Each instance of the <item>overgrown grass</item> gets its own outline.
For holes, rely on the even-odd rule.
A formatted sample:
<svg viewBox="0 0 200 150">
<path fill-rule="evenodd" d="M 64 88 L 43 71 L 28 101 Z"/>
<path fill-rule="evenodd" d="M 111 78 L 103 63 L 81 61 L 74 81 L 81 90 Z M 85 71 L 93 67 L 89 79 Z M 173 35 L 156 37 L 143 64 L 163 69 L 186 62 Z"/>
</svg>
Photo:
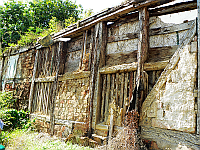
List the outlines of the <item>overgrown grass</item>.
<svg viewBox="0 0 200 150">
<path fill-rule="evenodd" d="M 51 137 L 46 133 L 39 133 L 31 131 L 23 130 L 19 130 L 17 129 L 12 132 L 8 133 L 7 137 L 9 137 L 7 143 L 6 150 L 91 150 L 91 148 L 87 147 L 83 147 L 76 145 L 70 144 L 72 143 L 67 143 L 63 142 L 55 137 Z"/>
</svg>

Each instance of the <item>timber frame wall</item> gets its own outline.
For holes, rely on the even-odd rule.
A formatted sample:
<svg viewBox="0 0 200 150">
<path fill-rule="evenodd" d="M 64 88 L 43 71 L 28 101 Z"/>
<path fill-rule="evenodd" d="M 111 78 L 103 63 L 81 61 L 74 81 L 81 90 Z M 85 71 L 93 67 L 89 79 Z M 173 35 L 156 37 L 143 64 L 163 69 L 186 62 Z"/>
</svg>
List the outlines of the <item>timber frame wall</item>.
<svg viewBox="0 0 200 150">
<path fill-rule="evenodd" d="M 83 124 L 87 125 L 88 135 L 92 137 L 92 127 L 98 135 L 107 136 L 108 127 L 110 137 L 113 131 L 121 128 L 124 116 L 127 110 L 130 106 L 140 112 L 141 116 L 140 124 L 142 128 L 141 134 L 142 138 L 151 141 L 155 139 L 159 142 L 159 138 L 163 139 L 164 135 L 168 135 L 165 140 L 176 145 L 180 143 L 195 149 L 200 147 L 199 143 L 200 125 L 200 95 L 199 62 L 198 65 L 198 92 L 196 116 L 196 128 L 194 133 L 166 130 L 169 128 L 156 128 L 151 126 L 147 123 L 149 119 L 144 112 L 150 107 L 154 98 L 152 94 L 160 84 L 164 85 L 161 77 L 170 73 L 174 68 L 170 70 L 171 64 L 176 66 L 180 58 L 177 55 L 185 46 L 195 42 L 194 38 L 197 34 L 195 28 L 199 29 L 199 23 L 196 27 L 196 20 L 176 25 L 167 25 L 163 23 L 159 25 L 150 25 L 159 22 L 158 16 L 197 9 L 197 1 L 189 1 L 166 6 L 161 6 L 174 0 L 132 0 L 116 7 L 107 9 L 101 12 L 83 20 L 76 24 L 70 26 L 64 30 L 53 35 L 52 36 L 54 43 L 48 47 L 44 47 L 38 43 L 34 48 L 34 65 L 31 70 L 32 78 L 29 82 L 30 84 L 29 108 L 32 117 L 38 118 L 44 122 L 49 122 L 46 126 L 47 130 L 51 135 L 55 134 L 59 125 L 69 127 L 68 134 L 75 124 Z M 83 105 L 84 112 L 78 111 L 84 118 L 82 120 L 74 114 L 71 120 L 64 116 L 58 117 L 57 113 L 60 110 L 71 111 L 64 108 L 70 105 L 69 101 L 66 97 L 71 93 L 75 93 L 78 89 L 82 96 L 78 95 Z M 163 38 L 165 35 L 175 39 L 174 42 L 157 45 L 150 44 L 150 41 L 157 41 L 151 37 Z M 131 32 L 127 31 L 121 34 L 117 34 L 118 30 L 127 24 L 139 27 Z M 124 41 L 128 43 L 128 50 L 123 52 L 119 45 Z M 1 67 L 1 81 L 5 61 L 3 56 Z M 77 89 L 65 89 L 76 82 Z M 62 128 L 61 131 L 61 138 L 65 129 Z M 198 31 L 198 49 L 200 41 Z M 114 48 L 118 42 L 118 51 Z M 66 95 L 62 96 L 62 91 L 65 91 Z M 200 59 L 200 55 L 198 50 L 198 61 Z M 136 98 L 134 98 L 134 89 L 136 92 Z M 174 65 L 172 59 L 177 60 Z M 148 103 L 145 99 L 149 100 Z"/>
</svg>

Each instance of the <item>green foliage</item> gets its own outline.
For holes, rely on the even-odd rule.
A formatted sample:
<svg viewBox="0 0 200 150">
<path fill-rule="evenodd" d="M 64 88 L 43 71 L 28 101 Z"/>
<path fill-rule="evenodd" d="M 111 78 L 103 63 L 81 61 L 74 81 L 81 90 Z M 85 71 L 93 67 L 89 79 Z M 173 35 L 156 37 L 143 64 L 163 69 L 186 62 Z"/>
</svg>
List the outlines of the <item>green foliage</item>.
<svg viewBox="0 0 200 150">
<path fill-rule="evenodd" d="M 2 48 L 8 47 L 9 46 L 13 46 L 12 43 L 17 44 L 24 45 L 27 43 L 35 42 L 35 38 L 39 35 L 38 34 L 43 32 L 49 29 L 51 30 L 52 28 L 52 20 L 57 23 L 59 22 L 63 25 L 66 19 L 74 18 L 74 22 L 80 19 L 79 15 L 81 14 L 83 10 L 81 5 L 77 5 L 69 0 L 64 1 L 62 0 L 33 0 L 32 2 L 26 3 L 19 1 L 12 0 L 5 3 L 4 2 L 4 6 L 0 7 L 0 37 L 2 44 Z M 22 39 L 21 42 L 17 42 L 21 39 Z M 24 36 L 30 36 L 26 38 Z M 39 30 L 37 29 L 41 30 L 43 31 L 37 31 Z M 51 32 L 53 31 L 48 31 Z"/>
<path fill-rule="evenodd" d="M 26 112 L 22 110 L 18 111 L 14 109 L 6 109 L 1 111 L 0 112 L 0 119 L 2 119 L 5 125 L 4 128 L 5 131 L 10 130 L 16 129 L 17 128 L 21 128 L 25 126 L 23 125 L 26 125 L 29 120 L 29 119 L 28 115 L 29 116 L 28 112 Z"/>
<path fill-rule="evenodd" d="M 3 109 L 9 108 L 13 108 L 14 106 L 14 102 L 15 104 L 16 99 L 13 99 L 13 92 L 2 92 L 4 93 L 0 92 L 0 107 L 1 111 Z"/>
<path fill-rule="evenodd" d="M 84 19 L 94 14 L 93 9 L 86 9 L 83 14 L 83 19 Z"/>
<path fill-rule="evenodd" d="M 8 145 L 10 138 L 11 140 L 10 133 L 7 131 L 2 131 L 0 134 L 0 144 L 6 146 Z"/>
</svg>

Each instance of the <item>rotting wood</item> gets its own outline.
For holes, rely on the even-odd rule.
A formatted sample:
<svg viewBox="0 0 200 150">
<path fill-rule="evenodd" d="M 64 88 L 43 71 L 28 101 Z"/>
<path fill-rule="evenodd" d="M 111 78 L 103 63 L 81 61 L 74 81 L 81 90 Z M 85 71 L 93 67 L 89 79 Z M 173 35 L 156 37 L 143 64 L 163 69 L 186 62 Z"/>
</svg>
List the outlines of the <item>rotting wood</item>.
<svg viewBox="0 0 200 150">
<path fill-rule="evenodd" d="M 199 142 L 200 136 L 196 134 L 191 134 L 183 132 L 175 131 L 164 129 L 157 128 L 151 127 L 149 127 L 141 126 L 141 137 L 145 139 L 156 141 L 158 141 L 165 140 L 165 141 L 174 145 L 176 144 L 177 145 L 181 143 L 184 145 L 196 150 L 199 149 L 200 149 L 200 145 Z"/>
<path fill-rule="evenodd" d="M 115 80 L 116 84 L 115 91 L 116 89 L 115 93 L 116 101 L 116 105 L 119 106 L 119 73 L 116 73 L 116 82 Z"/>
<path fill-rule="evenodd" d="M 29 110 L 31 114 L 32 111 L 32 106 L 33 98 L 35 83 L 36 73 L 37 69 L 38 61 L 39 50 L 37 50 L 35 57 L 34 67 L 33 70 L 33 74 L 32 78 L 30 91 L 29 100 Z"/>
<path fill-rule="evenodd" d="M 111 92 L 111 97 L 110 100 L 111 98 L 111 103 L 114 101 L 115 97 L 115 91 L 114 93 L 115 87 L 115 74 L 112 74 L 111 79 L 112 77 L 111 84 L 111 89 L 110 94 Z"/>
<path fill-rule="evenodd" d="M 97 74 L 98 64 L 98 60 L 97 62 L 98 56 L 97 57 L 98 53 L 97 54 L 98 39 L 99 26 L 101 25 L 97 24 L 95 27 L 95 40 L 94 38 L 95 45 L 94 54 L 93 54 L 94 56 L 93 65 L 91 69 L 90 85 L 90 107 L 89 111 L 90 109 L 89 113 L 90 112 L 89 124 L 89 128 L 88 135 L 90 139 L 92 132 L 92 126 L 93 110 L 93 103 L 94 99 L 95 85 Z M 98 84 L 98 81 L 97 82 Z"/>
<path fill-rule="evenodd" d="M 91 72 L 89 71 L 83 71 L 81 72 L 68 72 L 63 75 L 59 75 L 58 77 L 58 81 L 63 81 L 73 79 L 78 79 L 85 78 L 89 77 Z M 36 77 L 35 82 L 53 82 L 55 80 L 55 76 L 49 76 L 51 77 L 37 78 Z"/>
<path fill-rule="evenodd" d="M 120 73 L 127 72 L 136 71 L 137 69 L 137 62 L 133 62 L 135 63 L 128 64 L 116 65 L 118 66 L 105 67 L 101 68 L 99 72 L 102 74 Z M 162 62 L 157 62 L 145 63 L 144 66 L 144 70 L 147 71 L 160 70 L 164 69 L 169 62 L 170 61 L 160 61 Z"/>
<path fill-rule="evenodd" d="M 183 2 L 171 5 L 158 8 L 156 8 L 150 11 L 150 16 L 157 16 L 170 14 L 175 13 L 186 11 L 197 9 L 197 2 L 198 1 L 195 0 L 191 1 Z"/>
<path fill-rule="evenodd" d="M 99 33 L 98 42 L 99 42 L 97 46 L 97 65 L 98 63 L 97 68 L 97 82 L 95 86 L 96 87 L 95 90 L 96 95 L 95 99 L 97 103 L 96 106 L 96 112 L 95 116 L 96 114 L 95 126 L 97 122 L 98 124 L 100 120 L 100 118 L 101 104 L 100 106 L 101 99 L 102 85 L 101 87 L 102 83 L 102 80 L 100 72 L 99 74 L 99 69 L 105 65 L 106 61 L 105 57 L 106 55 L 106 45 L 107 41 L 106 43 L 107 37 L 107 23 L 105 22 L 100 22 L 99 25 Z"/>
<path fill-rule="evenodd" d="M 133 3 L 129 3 L 129 5 L 126 4 L 125 5 L 121 5 L 117 7 L 115 7 L 109 8 L 99 13 L 89 17 L 81 21 L 80 22 L 80 26 L 83 27 L 84 27 L 91 22 L 96 21 L 94 20 L 99 20 L 99 23 L 102 19 L 103 18 L 107 18 L 104 16 L 108 16 L 110 14 L 115 15 L 119 14 L 120 16 L 125 15 L 131 11 L 131 7 L 132 5 L 133 9 L 132 11 L 137 10 L 137 9 L 147 5 L 150 5 L 152 7 L 159 5 L 161 5 L 172 1 L 174 0 L 163 0 L 161 1 L 155 1 L 152 3 L 151 1 L 147 1 L 143 3 L 140 0 L 140 4 Z M 77 29 L 77 24 L 74 24 L 65 29 L 64 33 L 70 32 L 71 31 L 75 29 Z M 63 32 L 59 32 L 53 35 L 53 39 L 55 38 L 59 38 L 59 35 L 63 34 Z M 109 18 L 104 21 L 108 21 L 110 20 Z M 126 10 L 129 8 L 130 10 L 130 11 Z M 80 32 L 79 29 L 77 32 L 81 33 Z M 117 17 L 112 17 L 113 19 Z M 113 12 L 117 12 L 118 13 L 113 13 Z M 137 4 L 133 6 L 133 4 Z M 129 7 L 127 6 L 130 6 L 130 9 Z M 75 34 L 77 34 L 76 32 Z M 153 5 L 154 4 L 156 5 Z M 122 9 L 124 10 L 121 10 Z"/>
<path fill-rule="evenodd" d="M 113 133 L 114 125 L 114 111 L 112 107 L 111 110 L 110 120 L 109 131 L 109 143 L 111 141 Z"/>
<path fill-rule="evenodd" d="M 124 92 L 124 73 L 122 73 L 120 77 L 121 77 L 121 84 L 120 97 L 119 105 L 121 109 L 123 106 L 123 98 L 124 94 L 123 96 Z"/>
<path fill-rule="evenodd" d="M 81 59 L 79 65 L 79 70 L 81 70 L 82 66 L 83 56 L 84 58 L 83 54 L 84 56 L 84 50 L 85 44 L 86 40 L 85 42 L 86 32 L 83 32 L 83 37 L 82 42 L 83 40 L 82 44 L 81 57 Z"/>
<path fill-rule="evenodd" d="M 111 84 L 110 78 L 110 74 L 108 74 L 107 77 L 107 89 L 106 93 L 105 106 L 105 121 L 107 121 L 109 113 L 108 109 L 109 107 L 110 91 L 110 82 Z"/>
<path fill-rule="evenodd" d="M 193 23 L 189 31 L 185 34 L 183 39 L 179 47 L 175 53 L 172 57 L 170 61 L 167 65 L 157 81 L 150 93 L 149 93 L 142 106 L 142 111 L 140 115 L 140 119 L 141 117 L 142 119 L 140 123 L 142 125 L 144 120 L 143 120 L 146 116 L 146 114 L 145 113 L 152 103 L 155 97 L 158 92 L 162 87 L 165 83 L 167 79 L 167 77 L 173 69 L 174 69 L 178 62 L 180 58 L 180 53 L 183 48 L 191 42 L 195 35 L 196 31 L 196 22 Z"/>
<path fill-rule="evenodd" d="M 198 12 L 198 16 L 197 20 L 198 24 L 197 26 L 198 30 L 197 29 L 198 35 L 198 64 L 197 62 L 198 68 L 197 72 L 198 74 L 198 80 L 197 78 L 198 82 L 197 80 L 198 84 L 198 91 L 197 106 L 198 104 L 197 113 L 197 134 L 199 134 L 200 136 L 200 0 L 197 1 Z"/>
<path fill-rule="evenodd" d="M 102 98 L 101 111 L 101 123 L 104 119 L 105 111 L 105 99 L 106 85 L 106 75 L 102 75 L 103 80 L 102 78 L 103 81 L 103 85 L 102 94 Z"/>
<path fill-rule="evenodd" d="M 140 82 L 140 78 L 142 77 L 142 74 L 144 70 L 144 63 L 147 59 L 149 47 L 149 15 L 148 8 L 146 7 L 139 9 L 139 34 L 138 51 L 138 55 L 137 60 L 138 58 L 137 75 L 136 82 L 137 90 L 138 90 Z"/>
<path fill-rule="evenodd" d="M 56 96 L 58 84 L 58 77 L 60 64 L 60 60 L 61 46 L 61 42 L 58 43 L 58 48 L 56 60 L 57 63 L 56 68 L 56 72 L 55 79 L 52 86 L 52 94 L 51 99 L 50 103 L 51 102 L 50 117 L 50 135 L 53 136 L 54 132 L 54 126 L 55 120 L 54 111 L 55 105 L 54 107 L 55 103 Z"/>
<path fill-rule="evenodd" d="M 102 34 L 102 38 L 100 52 L 101 50 L 100 57 L 99 68 L 101 68 L 105 66 L 106 62 L 106 53 L 107 39 L 107 22 L 102 22 L 102 32 L 101 30 Z"/>
<path fill-rule="evenodd" d="M 162 4 L 170 2 L 173 0 L 161 0 L 163 1 L 157 0 L 148 0 L 139 4 L 134 5 L 136 6 L 130 5 L 128 6 L 116 11 L 112 13 L 106 14 L 106 15 L 94 20 L 95 21 L 92 21 L 88 23 L 84 26 L 79 28 L 73 29 L 69 31 L 67 31 L 61 34 L 60 33 L 55 35 L 54 35 L 53 39 L 57 39 L 61 37 L 68 37 L 72 35 L 78 33 L 76 32 L 81 32 L 88 29 L 94 25 L 100 22 L 104 21 L 108 21 L 112 19 L 116 18 L 116 16 L 118 16 L 131 12 L 129 11 L 134 11 L 144 7 L 149 6 L 151 5 L 152 7 L 156 5 L 160 5 L 160 1 Z"/>
<path fill-rule="evenodd" d="M 133 72 L 130 72 L 129 86 L 129 105 L 130 103 L 132 98 L 133 88 Z"/>
<path fill-rule="evenodd" d="M 91 69 L 92 60 L 93 60 L 92 56 L 94 49 L 94 43 L 95 45 L 94 40 L 94 27 L 92 27 L 91 30 L 91 41 L 90 45 L 89 52 L 90 53 L 89 58 L 88 71 L 92 70 Z"/>
<path fill-rule="evenodd" d="M 125 81 L 124 92 L 124 96 L 123 109 L 123 117 L 124 117 L 126 113 L 126 109 L 128 100 L 127 92 L 128 94 L 128 80 L 129 74 L 128 71 L 125 75 Z"/>
</svg>

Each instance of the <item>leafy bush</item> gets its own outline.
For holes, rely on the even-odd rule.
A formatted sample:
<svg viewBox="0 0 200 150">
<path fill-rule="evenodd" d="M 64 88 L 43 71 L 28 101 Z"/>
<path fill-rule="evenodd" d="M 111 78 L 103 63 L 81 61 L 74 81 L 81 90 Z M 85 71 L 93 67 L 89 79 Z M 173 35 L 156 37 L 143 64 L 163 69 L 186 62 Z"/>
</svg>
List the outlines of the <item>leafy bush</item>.
<svg viewBox="0 0 200 150">
<path fill-rule="evenodd" d="M 26 126 L 27 122 L 28 124 L 29 118 L 28 116 L 29 116 L 28 112 L 26 112 L 22 110 L 18 111 L 14 109 L 6 109 L 1 111 L 0 112 L 0 119 L 2 119 L 5 125 L 4 128 L 5 131 L 10 130 L 12 130 L 18 128 L 23 128 L 25 124 Z"/>
<path fill-rule="evenodd" d="M 0 109 L 14 108 L 14 104 L 16 101 L 17 100 L 13 98 L 13 92 L 0 92 Z"/>
<path fill-rule="evenodd" d="M 7 131 L 4 132 L 3 130 L 0 134 L 0 144 L 6 146 L 8 145 L 9 141 L 11 138 L 10 137 L 10 133 Z"/>
</svg>

